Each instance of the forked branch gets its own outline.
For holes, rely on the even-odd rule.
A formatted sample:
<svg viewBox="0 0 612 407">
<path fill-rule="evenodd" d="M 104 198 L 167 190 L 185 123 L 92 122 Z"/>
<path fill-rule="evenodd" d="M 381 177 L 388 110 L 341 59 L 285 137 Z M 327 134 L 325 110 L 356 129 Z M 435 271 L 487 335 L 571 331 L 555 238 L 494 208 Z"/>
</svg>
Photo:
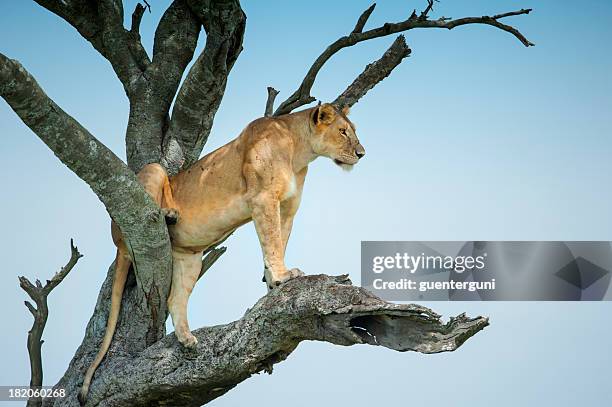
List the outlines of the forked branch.
<svg viewBox="0 0 612 407">
<path fill-rule="evenodd" d="M 165 147 L 163 162 L 171 174 L 182 168 L 186 168 L 198 159 L 211 130 L 214 117 L 224 94 L 228 76 L 241 51 L 246 22 L 246 16 L 237 0 L 186 0 L 185 2 L 193 14 L 202 25 L 207 34 L 205 47 L 189 71 L 177 94 L 175 103 L 172 110 L 172 118 L 165 136 Z"/>
<path fill-rule="evenodd" d="M 504 18 L 530 13 L 532 9 L 524 9 L 492 16 L 470 17 L 455 19 L 450 19 L 443 17 L 433 20 L 429 20 L 429 14 L 433 8 L 434 0 L 428 0 L 428 4 L 424 11 L 418 14 L 414 11 L 408 19 L 395 23 L 386 23 L 381 26 L 365 31 L 363 29 L 374 9 L 373 5 L 361 14 L 352 32 L 348 35 L 340 38 L 327 47 L 319 56 L 308 71 L 298 89 L 281 104 L 274 113 L 275 116 L 289 113 L 299 107 L 314 101 L 311 91 L 317 75 L 327 61 L 335 54 L 343 49 L 368 40 L 406 31 L 417 28 L 439 28 L 452 29 L 459 26 L 470 24 L 483 24 L 490 25 L 512 34 L 524 45 L 528 47 L 533 45 L 520 31 L 513 27 L 497 21 Z M 365 77 L 361 81 L 364 85 Z"/>
<path fill-rule="evenodd" d="M 40 5 L 62 18 L 75 28 L 84 38 L 90 42 L 97 51 L 109 61 L 123 85 L 127 95 L 132 97 L 138 90 L 138 79 L 142 73 L 144 68 L 150 62 L 138 35 L 138 30 L 144 9 L 137 6 L 132 19 L 132 31 L 126 30 L 123 25 L 124 13 L 122 1 L 116 0 L 99 0 L 95 1 L 77 0 L 68 1 L 48 0 L 34 0 Z"/>
<path fill-rule="evenodd" d="M 82 256 L 74 245 L 72 239 L 70 240 L 71 256 L 67 264 L 57 273 L 43 286 L 41 282 L 37 279 L 35 284 L 31 283 L 30 280 L 23 276 L 19 277 L 20 286 L 36 304 L 36 308 L 28 300 L 24 301 L 25 305 L 32 314 L 34 318 L 32 327 L 28 333 L 27 346 L 29 355 L 31 372 L 30 387 L 34 388 L 42 386 L 43 382 L 43 374 L 41 348 L 43 342 L 42 336 L 48 317 L 48 310 L 47 297 L 55 287 L 61 283 Z M 40 397 L 33 397 L 28 400 L 27 406 L 30 407 L 43 405 Z"/>
<path fill-rule="evenodd" d="M 109 214 L 120 228 L 134 258 L 135 270 L 141 297 L 152 314 L 165 315 L 166 300 L 158 301 L 150 293 L 159 293 L 164 297 L 169 290 L 171 263 L 170 242 L 164 219 L 159 208 L 137 180 L 135 174 L 116 155 L 48 97 L 36 81 L 19 62 L 10 59 L 0 53 L 0 95 L 31 130 L 54 152 L 56 156 L 78 176 L 89 185 L 103 203 Z M 158 319 L 156 331 L 163 327 L 163 322 Z"/>
</svg>

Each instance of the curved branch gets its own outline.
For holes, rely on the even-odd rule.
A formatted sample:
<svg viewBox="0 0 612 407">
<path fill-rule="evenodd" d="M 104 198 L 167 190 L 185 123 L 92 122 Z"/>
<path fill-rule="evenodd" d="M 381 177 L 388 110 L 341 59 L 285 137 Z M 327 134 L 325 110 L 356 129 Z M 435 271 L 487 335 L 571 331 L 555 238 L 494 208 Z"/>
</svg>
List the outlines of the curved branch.
<svg viewBox="0 0 612 407">
<path fill-rule="evenodd" d="M 99 0 L 94 2 L 86 0 L 59 1 L 55 0 L 34 0 L 40 5 L 62 18 L 74 27 L 86 40 L 90 42 L 97 51 L 109 61 L 124 87 L 126 93 L 129 97 L 137 92 L 139 79 L 144 69 L 150 62 L 145 50 L 141 43 L 137 28 L 142 16 L 136 18 L 138 24 L 132 27 L 133 31 L 126 30 L 123 25 L 124 12 L 122 2 L 118 0 Z"/>
<path fill-rule="evenodd" d="M 9 59 L 0 52 L 0 94 L 23 121 L 54 153 L 58 158 L 91 187 L 106 208 L 110 216 L 119 226 L 134 257 L 134 268 L 138 282 L 140 300 L 145 311 L 143 317 L 154 315 L 166 315 L 166 297 L 170 287 L 171 263 L 170 242 L 163 215 L 159 209 L 137 180 L 134 173 L 112 152 L 48 97 L 35 80 L 17 61 Z M 151 337 L 164 335 L 164 320 L 159 318 L 148 318 Z"/>
<path fill-rule="evenodd" d="M 313 275 L 292 280 L 259 300 L 241 319 L 225 325 L 198 329 L 194 333 L 200 341 L 195 351 L 184 350 L 172 333 L 128 362 L 118 360 L 106 369 L 94 382 L 89 395 L 91 405 L 108 406 L 163 405 L 201 405 L 215 399 L 256 373 L 263 371 L 271 373 L 274 364 L 285 360 L 301 341 L 310 340 L 323 341 L 345 346 L 364 344 L 386 347 L 398 351 L 414 351 L 424 353 L 454 351 L 468 339 L 488 325 L 488 319 L 481 317 L 470 319 L 462 314 L 445 324 L 441 323 L 439 315 L 428 309 L 417 305 L 404 305 L 387 303 L 362 288 L 352 286 L 346 276 L 332 277 L 325 275 Z"/>
<path fill-rule="evenodd" d="M 179 91 L 174 105 L 170 124 L 165 136 L 163 161 L 171 174 L 182 168 L 187 167 L 197 160 L 212 128 L 213 120 L 224 93 L 229 73 L 242 50 L 242 44 L 246 21 L 246 17 L 238 0 L 187 0 L 188 5 L 205 29 L 207 34 L 205 47 L 187 75 Z"/>
<path fill-rule="evenodd" d="M 153 76 L 156 91 L 160 93 L 160 97 L 167 105 L 166 114 L 175 95 L 185 70 L 187 66 L 192 59 L 196 48 L 201 25 L 199 21 L 184 0 L 174 0 L 164 13 L 157 27 L 155 34 L 153 52 L 153 61 L 147 73 Z"/>
<path fill-rule="evenodd" d="M 527 47 L 535 45 L 529 41 L 514 27 L 502 23 L 497 20 L 507 17 L 530 13 L 531 9 L 525 9 L 492 16 L 470 17 L 452 20 L 443 17 L 436 20 L 428 20 L 428 14 L 433 6 L 433 0 L 429 0 L 427 8 L 418 16 L 415 12 L 406 20 L 396 23 L 386 23 L 379 27 L 366 31 L 361 31 L 373 9 L 372 6 L 361 15 L 354 30 L 347 36 L 341 37 L 329 46 L 314 62 L 297 90 L 278 107 L 274 114 L 276 116 L 289 113 L 299 107 L 312 102 L 316 99 L 310 93 L 317 75 L 326 62 L 335 54 L 343 49 L 364 41 L 410 30 L 416 28 L 444 28 L 449 30 L 462 25 L 473 24 L 484 24 L 493 26 L 512 34 Z"/>
<path fill-rule="evenodd" d="M 145 73 L 151 62 L 142 44 L 139 31 L 141 20 L 146 8 L 138 3 L 132 15 L 131 29 L 127 30 L 123 25 L 124 13 L 122 0 L 99 0 L 95 1 L 83 0 L 60 1 L 54 0 L 34 0 L 40 5 L 59 16 L 74 27 L 102 56 L 108 60 L 122 84 L 130 102 L 130 114 L 126 138 L 128 164 L 136 173 L 145 164 L 159 161 L 161 154 L 162 124 L 170 104 L 169 102 L 165 113 L 158 113 L 160 104 L 158 98 L 151 102 L 153 91 L 152 83 Z"/>
<path fill-rule="evenodd" d="M 200 23 L 183 0 L 174 0 L 164 13 L 156 29 L 153 50 L 153 59 L 151 63 L 146 65 L 139 82 L 142 89 L 130 99 L 130 113 L 126 136 L 126 147 L 129 167 L 137 172 L 146 164 L 153 162 L 160 162 L 162 156 L 163 136 L 168 126 L 170 106 L 174 98 L 185 70 L 192 58 L 195 51 L 200 30 Z"/>
</svg>

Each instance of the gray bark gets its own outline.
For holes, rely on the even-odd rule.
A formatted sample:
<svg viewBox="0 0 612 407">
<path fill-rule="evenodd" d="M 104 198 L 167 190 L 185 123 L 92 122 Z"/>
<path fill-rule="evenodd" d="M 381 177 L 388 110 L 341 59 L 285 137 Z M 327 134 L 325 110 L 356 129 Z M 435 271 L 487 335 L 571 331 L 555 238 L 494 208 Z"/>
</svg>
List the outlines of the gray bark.
<svg viewBox="0 0 612 407">
<path fill-rule="evenodd" d="M 323 341 L 344 346 L 366 344 L 384 347 L 402 352 L 413 351 L 424 353 L 435 353 L 455 350 L 469 338 L 488 325 L 487 318 L 479 317 L 471 319 L 462 314 L 443 325 L 435 312 L 418 305 L 403 305 L 387 303 L 362 288 L 352 286 L 346 276 L 311 275 L 292 280 L 262 298 L 238 320 L 225 325 L 202 328 L 193 331 L 200 342 L 195 350 L 184 350 L 172 333 L 133 358 L 117 355 L 100 370 L 90 390 L 88 405 L 109 406 L 149 406 L 154 405 L 199 406 L 221 396 L 254 374 L 263 371 L 272 373 L 273 365 L 286 359 L 302 340 Z M 61 383 L 72 395 L 81 382 L 75 379 Z M 61 406 L 76 406 L 76 398 L 68 398 L 53 404 Z"/>
<path fill-rule="evenodd" d="M 174 0 L 164 14 L 156 30 L 152 59 L 141 45 L 139 29 L 146 8 L 139 4 L 133 12 L 130 30 L 123 27 L 124 13 L 122 0 L 34 0 L 72 25 L 112 66 L 131 104 L 126 136 L 127 165 L 71 117 L 54 103 L 20 64 L 0 54 L 0 95 L 57 157 L 90 186 L 124 234 L 134 258 L 134 272 L 128 276 L 119 322 L 110 350 L 95 375 L 88 405 L 199 405 L 220 396 L 257 371 L 271 371 L 273 364 L 285 359 L 302 340 L 320 340 L 342 345 L 366 343 L 402 351 L 411 350 L 427 353 L 454 350 L 488 323 L 484 318 L 469 319 L 461 315 L 444 326 L 432 311 L 415 305 L 393 305 L 376 298 L 364 290 L 350 285 L 346 279 L 312 275 L 292 281 L 260 300 L 242 319 L 223 326 L 198 329 L 195 333 L 201 343 L 193 354 L 180 347 L 172 335 L 165 336 L 166 305 L 171 273 L 170 241 L 161 213 L 137 181 L 134 173 L 150 162 L 161 162 L 171 174 L 187 167 L 198 158 L 208 138 L 232 68 L 241 51 L 246 19 L 238 0 Z M 429 20 L 434 1 L 429 1 L 426 10 L 403 21 L 364 31 L 374 5 L 362 13 L 350 34 L 335 41 L 318 57 L 297 90 L 275 110 L 274 115 L 287 113 L 314 100 L 310 93 L 318 72 L 336 52 L 360 42 L 416 28 L 452 28 L 468 24 L 487 24 L 511 33 L 526 46 L 533 45 L 519 31 L 498 21 L 503 18 L 529 13 L 529 9 L 490 16 Z M 45 405 L 76 405 L 78 387 L 102 340 L 110 304 L 110 290 L 114 268 L 111 264 L 83 339 L 58 387 L 67 389 L 67 399 L 45 401 Z M 333 103 L 352 106 L 403 61 L 411 51 L 400 35 L 380 59 L 369 65 Z M 193 58 L 200 29 L 206 30 L 206 46 L 186 75 L 186 67 Z M 214 248 L 203 261 L 203 274 L 226 249 Z M 276 92 L 270 90 L 265 115 L 272 115 Z M 169 107 L 177 96 L 171 113 Z"/>
<path fill-rule="evenodd" d="M 346 106 L 351 107 L 370 90 L 385 78 L 389 76 L 393 69 L 399 65 L 404 59 L 410 55 L 411 50 L 406 43 L 403 35 L 399 35 L 396 39 L 380 59 L 366 66 L 364 70 L 347 88 L 344 92 L 335 99 L 332 103 L 337 106 L 341 107 Z"/>
<path fill-rule="evenodd" d="M 188 4 L 204 27 L 207 33 L 205 48 L 192 67 L 178 93 L 172 113 L 172 119 L 164 139 L 165 151 L 163 161 L 171 174 L 183 168 L 187 168 L 197 160 L 209 136 L 214 117 L 221 102 L 229 74 L 242 49 L 242 44 L 246 22 L 246 17 L 237 0 L 217 1 L 213 8 L 210 0 L 188 0 Z"/>
<path fill-rule="evenodd" d="M 133 170 L 137 172 L 144 164 L 161 161 L 164 133 L 169 125 L 169 109 L 185 70 L 192 58 L 196 47 L 201 25 L 195 15 L 183 0 L 175 0 L 165 12 L 156 30 L 153 51 L 153 61 L 144 65 L 141 73 L 136 82 L 141 89 L 130 97 L 130 112 L 126 135 L 126 146 L 128 162 Z"/>
</svg>

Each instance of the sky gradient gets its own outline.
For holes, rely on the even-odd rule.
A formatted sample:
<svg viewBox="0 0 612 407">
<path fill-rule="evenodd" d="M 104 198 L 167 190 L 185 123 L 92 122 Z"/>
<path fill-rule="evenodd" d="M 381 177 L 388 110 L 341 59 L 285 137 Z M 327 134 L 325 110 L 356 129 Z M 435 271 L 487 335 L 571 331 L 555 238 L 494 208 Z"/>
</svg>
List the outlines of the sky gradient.
<svg viewBox="0 0 612 407">
<path fill-rule="evenodd" d="M 612 240 L 611 180 L 612 168 L 612 57 L 610 51 L 612 3 L 607 1 L 477 1 L 437 2 L 433 16 L 475 16 L 533 7 L 532 14 L 507 19 L 537 45 L 527 49 L 509 34 L 487 26 L 467 26 L 451 30 L 414 30 L 405 35 L 413 54 L 351 110 L 351 117 L 368 154 L 351 173 L 342 172 L 327 159 L 312 163 L 287 253 L 286 264 L 309 273 L 348 274 L 358 284 L 361 240 Z M 514 406 L 518 405 L 601 406 L 612 404 L 609 376 L 612 303 L 442 303 L 425 304 L 447 317 L 462 312 L 490 316 L 491 326 L 471 339 L 458 352 L 437 355 L 403 354 L 368 346 L 345 348 L 322 343 L 304 343 L 270 375 L 257 375 L 209 405 L 218 407 L 265 403 L 269 406 L 352 405 L 427 405 Z M 4 232 L 0 237 L 4 271 L 0 274 L 0 306 L 5 312 L 0 339 L 0 385 L 24 385 L 30 380 L 25 341 L 32 317 L 23 305 L 26 294 L 18 288 L 17 275 L 47 279 L 69 258 L 69 240 L 72 236 L 85 257 L 49 298 L 50 314 L 44 337 L 45 384 L 54 384 L 63 373 L 81 339 L 114 252 L 107 213 L 89 188 L 57 160 L 44 144 L 0 100 L 0 148 L 2 169 Z M 248 19 L 243 51 L 234 68 L 205 153 L 231 140 L 252 120 L 262 115 L 269 84 L 280 91 L 279 102 L 293 92 L 311 63 L 330 42 L 349 32 L 369 1 L 318 1 L 299 2 L 242 0 Z M 0 3 L 0 52 L 21 62 L 55 101 L 123 159 L 128 102 L 109 64 L 69 25 L 29 0 Z M 190 301 L 189 316 L 192 328 L 237 320 L 266 291 L 261 279 L 261 255 L 254 228 L 249 223 L 228 240 L 228 252 L 198 284 Z M 319 74 L 312 94 L 322 101 L 333 100 L 368 63 L 380 57 L 395 36 L 362 43 L 334 56 Z M 424 2 L 380 1 L 367 27 L 403 19 Z M 145 13 L 141 28 L 144 45 L 151 50 L 154 29 L 169 1 L 152 1 L 152 13 Z M 131 11 L 136 2 L 126 0 L 125 11 Z"/>
</svg>

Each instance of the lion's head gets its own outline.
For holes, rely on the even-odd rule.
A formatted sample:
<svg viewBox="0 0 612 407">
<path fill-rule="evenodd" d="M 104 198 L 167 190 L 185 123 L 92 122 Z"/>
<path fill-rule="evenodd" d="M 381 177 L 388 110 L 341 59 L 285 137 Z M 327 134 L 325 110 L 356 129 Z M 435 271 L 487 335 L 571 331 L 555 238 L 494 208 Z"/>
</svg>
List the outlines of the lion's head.
<svg viewBox="0 0 612 407">
<path fill-rule="evenodd" d="M 350 170 L 365 154 L 365 150 L 357 138 L 354 124 L 347 118 L 348 108 L 339 110 L 331 104 L 327 103 L 314 108 L 311 117 L 313 132 L 311 139 L 312 146 L 315 153 L 322 156 L 328 157 L 345 170 Z"/>
</svg>

